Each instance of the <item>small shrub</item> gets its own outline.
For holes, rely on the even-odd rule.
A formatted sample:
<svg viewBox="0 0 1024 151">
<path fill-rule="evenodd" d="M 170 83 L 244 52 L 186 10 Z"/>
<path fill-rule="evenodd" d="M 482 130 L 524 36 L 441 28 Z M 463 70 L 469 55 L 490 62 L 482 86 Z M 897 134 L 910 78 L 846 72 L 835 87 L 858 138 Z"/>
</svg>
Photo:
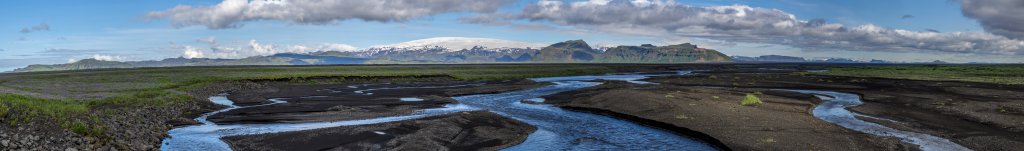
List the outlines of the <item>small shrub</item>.
<svg viewBox="0 0 1024 151">
<path fill-rule="evenodd" d="M 61 125 L 63 128 L 71 130 L 72 132 L 85 135 L 86 134 L 88 134 L 89 130 L 88 126 L 84 122 L 76 120 L 75 121 L 67 122 Z"/>
<path fill-rule="evenodd" d="M 6 115 L 9 110 L 9 108 L 6 104 L 0 103 L 0 119 L 3 119 L 4 115 Z"/>
<path fill-rule="evenodd" d="M 718 96 L 712 96 L 712 98 L 718 100 L 716 99 L 720 99 L 720 97 Z"/>
<path fill-rule="evenodd" d="M 689 117 L 683 114 L 678 114 L 680 115 L 676 115 L 675 118 L 680 120 L 691 119 L 691 117 Z"/>
<path fill-rule="evenodd" d="M 752 94 L 747 94 L 745 98 L 741 103 L 741 105 L 745 106 L 749 106 L 763 104 L 763 103 L 756 95 Z"/>
</svg>

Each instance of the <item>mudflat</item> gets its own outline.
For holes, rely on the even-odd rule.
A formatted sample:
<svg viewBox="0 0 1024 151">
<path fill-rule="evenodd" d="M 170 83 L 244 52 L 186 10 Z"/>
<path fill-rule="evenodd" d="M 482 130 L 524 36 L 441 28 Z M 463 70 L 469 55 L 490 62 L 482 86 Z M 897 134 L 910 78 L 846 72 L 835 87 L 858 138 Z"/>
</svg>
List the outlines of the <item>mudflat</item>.
<svg viewBox="0 0 1024 151">
<path fill-rule="evenodd" d="M 278 98 L 290 102 L 283 104 L 239 109 L 218 114 L 210 117 L 210 121 L 222 124 L 287 123 L 351 120 L 408 114 L 417 110 L 442 107 L 447 104 L 456 102 L 449 97 L 458 95 L 492 93 L 519 90 L 536 87 L 545 85 L 524 79 L 520 80 L 463 81 L 447 80 L 441 80 L 434 82 L 400 82 L 354 83 L 330 84 L 303 84 L 270 82 L 264 83 L 267 87 L 230 92 L 229 98 L 239 104 L 250 105 L 266 103 L 267 99 Z"/>
<path fill-rule="evenodd" d="M 456 113 L 441 116 L 405 121 L 377 124 L 327 128 L 293 132 L 227 137 L 222 139 L 231 145 L 233 149 L 240 150 L 496 150 L 520 143 L 531 133 L 537 129 L 528 124 L 485 111 L 473 111 Z"/>
<path fill-rule="evenodd" d="M 636 117 L 670 125 L 661 127 L 668 129 L 686 128 L 709 135 L 736 150 L 917 150 L 916 146 L 901 142 L 893 138 L 879 137 L 849 130 L 814 118 L 810 110 L 822 100 L 810 95 L 787 92 L 779 89 L 838 91 L 859 94 L 865 104 L 848 109 L 867 116 L 857 118 L 901 130 L 938 136 L 974 150 L 1014 150 L 1024 145 L 1024 106 L 1020 100 L 1024 100 L 1024 87 L 1017 85 L 951 81 L 929 81 L 898 79 L 851 77 L 807 74 L 802 68 L 766 65 L 744 68 L 737 65 L 696 71 L 692 75 L 655 77 L 645 80 L 659 84 L 643 85 L 609 81 L 600 86 L 562 93 L 546 97 L 548 102 L 565 108 L 607 113 L 613 115 Z M 757 105 L 746 106 L 739 104 L 748 95 L 754 95 L 766 103 Z"/>
<path fill-rule="evenodd" d="M 1024 114 L 1024 102 L 1024 86 L 1016 85 L 947 81 L 927 81 L 898 79 L 811 75 L 792 73 L 778 73 L 774 74 L 758 73 L 699 73 L 695 76 L 654 78 L 649 80 L 669 85 L 684 86 L 706 86 L 740 88 L 797 89 L 822 90 L 839 91 L 860 94 L 864 103 L 849 110 L 871 116 L 894 120 L 900 122 L 891 122 L 887 120 L 875 120 L 880 124 L 906 131 L 922 133 L 945 138 L 972 149 L 979 150 L 1015 150 L 1020 146 L 1024 146 Z"/>
<path fill-rule="evenodd" d="M 422 109 L 439 108 L 452 103 L 458 103 L 450 97 L 461 95 L 495 93 L 527 89 L 547 85 L 523 79 L 510 80 L 459 81 L 446 79 L 435 81 L 422 81 L 406 82 L 394 80 L 386 80 L 382 82 L 323 84 L 308 84 L 270 81 L 254 82 L 262 87 L 229 91 L 229 97 L 237 104 L 243 106 L 264 104 L 269 99 L 282 99 L 289 103 L 237 109 L 211 116 L 209 120 L 219 124 L 264 124 L 297 123 L 354 120 L 367 119 L 408 114 Z M 496 150 L 520 143 L 537 128 L 528 124 L 486 111 L 472 111 L 398 122 L 364 125 L 336 127 L 290 132 L 267 134 L 235 136 L 223 138 L 235 150 L 416 150 L 448 149 L 455 150 Z"/>
<path fill-rule="evenodd" d="M 644 85 L 613 81 L 608 81 L 600 86 L 567 92 L 545 97 L 546 102 L 566 108 L 607 114 L 615 116 L 627 116 L 655 121 L 647 124 L 665 129 L 689 129 L 709 136 L 733 150 L 915 150 L 916 146 L 903 143 L 894 138 L 878 137 L 846 129 L 813 117 L 810 112 L 816 101 L 821 101 L 813 96 L 760 89 L 678 86 L 663 84 L 652 84 Z M 747 93 L 762 92 L 759 96 L 765 104 L 754 106 L 744 106 L 739 103 Z"/>
</svg>

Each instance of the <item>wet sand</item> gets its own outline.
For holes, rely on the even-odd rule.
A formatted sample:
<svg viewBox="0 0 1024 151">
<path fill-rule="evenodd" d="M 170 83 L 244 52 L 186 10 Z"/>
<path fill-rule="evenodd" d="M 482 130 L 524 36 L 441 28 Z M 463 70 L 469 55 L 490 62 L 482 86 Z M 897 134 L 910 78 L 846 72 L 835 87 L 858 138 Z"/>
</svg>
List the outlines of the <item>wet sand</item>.
<svg viewBox="0 0 1024 151">
<path fill-rule="evenodd" d="M 417 110 L 442 107 L 447 104 L 455 103 L 451 96 L 471 94 L 493 93 L 526 89 L 545 85 L 525 80 L 498 80 L 496 81 L 453 81 L 431 82 L 399 82 L 326 84 L 267 83 L 267 88 L 231 92 L 229 97 L 241 106 L 265 103 L 267 98 L 287 98 L 289 103 L 285 104 L 239 109 L 211 116 L 209 120 L 221 124 L 290 123 L 349 120 L 408 114 Z M 411 99 L 417 101 L 403 101 L 402 98 Z"/>
<path fill-rule="evenodd" d="M 769 73 L 725 72 L 699 72 L 693 76 L 652 78 L 650 81 L 676 86 L 707 86 L 746 89 L 752 88 L 769 89 L 800 89 L 838 91 L 860 94 L 865 104 L 849 109 L 854 112 L 899 122 L 891 122 L 886 120 L 868 119 L 883 125 L 905 131 L 922 133 L 945 138 L 966 147 L 976 150 L 1015 150 L 1024 145 L 1024 111 L 1024 104 L 1019 100 L 1024 100 L 1024 87 L 1018 86 L 964 82 L 938 81 L 925 81 L 877 78 L 863 78 L 807 75 L 788 73 Z"/>
<path fill-rule="evenodd" d="M 763 89 L 738 89 L 707 87 L 684 87 L 661 84 L 653 85 L 640 85 L 621 82 L 610 81 L 601 86 L 544 97 L 548 103 L 571 109 L 609 113 L 614 116 L 625 117 L 634 117 L 656 121 L 648 124 L 666 129 L 688 129 L 708 135 L 733 150 L 914 150 L 916 146 L 902 143 L 895 139 L 878 137 L 849 130 L 820 120 L 810 115 L 810 109 L 818 99 L 812 96 L 778 91 L 765 91 L 760 97 L 767 104 L 756 106 L 741 106 L 740 101 L 746 94 Z"/>
<path fill-rule="evenodd" d="M 248 106 L 266 103 L 265 99 L 274 98 L 286 99 L 288 103 L 253 107 L 241 108 L 210 116 L 209 120 L 218 124 L 253 124 L 298 123 L 355 120 L 404 115 L 424 109 L 439 108 L 456 102 L 450 96 L 496 93 L 526 89 L 548 85 L 527 80 L 495 80 L 491 81 L 386 82 L 327 84 L 299 84 L 284 82 L 262 82 L 263 87 L 231 91 L 229 96 L 237 105 Z M 378 124 L 336 127 L 290 132 L 267 134 L 235 136 L 222 138 L 235 150 L 322 150 L 326 149 L 343 150 L 426 150 L 441 149 L 464 150 L 496 150 L 522 142 L 536 127 L 486 111 L 472 111 L 427 118 Z"/>
<path fill-rule="evenodd" d="M 293 132 L 227 137 L 222 139 L 227 142 L 236 150 L 498 150 L 521 142 L 536 129 L 528 124 L 485 111 L 471 111 L 414 120 L 377 124 L 327 128 Z"/>
</svg>

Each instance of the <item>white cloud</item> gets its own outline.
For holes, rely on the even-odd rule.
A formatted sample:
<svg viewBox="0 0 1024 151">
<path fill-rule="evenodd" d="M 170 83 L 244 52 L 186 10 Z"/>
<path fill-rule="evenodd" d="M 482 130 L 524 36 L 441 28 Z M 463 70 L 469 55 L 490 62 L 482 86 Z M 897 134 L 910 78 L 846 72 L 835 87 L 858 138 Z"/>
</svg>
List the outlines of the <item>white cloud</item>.
<svg viewBox="0 0 1024 151">
<path fill-rule="evenodd" d="M 1020 0 L 961 0 L 962 13 L 966 16 L 978 20 L 979 22 L 986 31 L 991 33 L 1021 40 L 1024 40 L 1024 25 L 1024 14 L 1024 1 Z"/>
<path fill-rule="evenodd" d="M 356 51 L 360 50 L 356 47 L 349 45 L 343 44 L 327 43 L 325 44 L 321 44 L 318 51 L 340 51 L 344 52 L 348 51 L 348 52 L 352 51 Z"/>
<path fill-rule="evenodd" d="M 123 56 L 115 55 L 94 54 L 93 54 L 91 57 L 85 58 L 84 59 L 93 59 L 103 61 L 119 61 L 121 62 L 128 61 L 128 58 Z M 71 59 L 68 59 L 67 63 L 73 63 L 79 61 L 83 59 L 70 58 Z"/>
<path fill-rule="evenodd" d="M 198 6 L 182 5 L 167 10 L 147 13 L 146 18 L 151 19 L 169 19 L 175 27 L 182 27 L 196 25 L 203 25 L 211 29 L 236 28 L 242 26 L 243 22 L 262 20 L 274 20 L 287 21 L 298 24 L 327 24 L 339 21 L 354 19 L 381 22 L 404 21 L 419 17 L 452 12 L 493 12 L 499 8 L 514 1 L 510 0 L 378 0 L 233 0 L 226 0 L 214 6 Z"/>
<path fill-rule="evenodd" d="M 198 48 L 190 46 L 186 46 L 185 45 L 184 50 L 182 57 L 191 59 L 192 58 L 204 58 L 205 56 L 203 52 Z"/>
<path fill-rule="evenodd" d="M 93 59 L 104 61 L 124 61 L 128 60 L 128 58 L 123 56 L 113 55 L 104 55 L 94 54 L 92 58 Z"/>
<path fill-rule="evenodd" d="M 187 46 L 181 47 L 182 51 L 182 57 L 187 58 L 217 58 L 234 59 L 255 56 L 264 56 L 285 53 L 300 53 L 298 54 L 322 51 L 355 51 L 360 50 L 352 45 L 329 43 L 314 45 L 294 45 L 282 46 L 260 43 L 255 40 L 251 40 L 244 45 L 236 46 L 214 46 L 207 49 L 199 48 L 201 47 Z"/>
<path fill-rule="evenodd" d="M 1024 55 L 1024 41 L 1011 39 L 1003 36 L 979 32 L 950 32 L 946 33 L 922 32 L 886 28 L 871 24 L 854 26 L 826 22 L 820 19 L 806 20 L 797 19 L 795 15 L 775 9 L 753 7 L 741 5 L 700 7 L 683 5 L 670 0 L 625 1 L 621 0 L 605 1 L 601 0 L 583 1 L 553 1 L 545 0 L 529 6 L 514 14 L 490 14 L 466 18 L 462 21 L 482 24 L 505 25 L 521 20 L 536 22 L 545 22 L 560 26 L 567 26 L 591 32 L 599 32 L 667 38 L 686 37 L 697 37 L 735 42 L 765 43 L 787 45 L 810 51 L 833 50 L 906 52 L 933 52 L 1008 55 Z"/>
</svg>

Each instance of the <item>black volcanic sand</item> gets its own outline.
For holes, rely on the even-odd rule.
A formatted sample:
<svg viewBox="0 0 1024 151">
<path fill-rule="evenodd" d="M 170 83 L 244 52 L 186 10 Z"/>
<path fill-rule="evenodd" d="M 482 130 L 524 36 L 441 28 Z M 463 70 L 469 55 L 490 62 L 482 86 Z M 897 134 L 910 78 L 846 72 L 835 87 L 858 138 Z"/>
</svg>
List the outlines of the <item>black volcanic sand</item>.
<svg viewBox="0 0 1024 151">
<path fill-rule="evenodd" d="M 367 125 L 328 128 L 291 132 L 228 137 L 222 138 L 236 150 L 496 150 L 520 143 L 531 133 L 537 129 L 528 124 L 485 111 L 474 111 L 449 114 L 448 115 L 405 121 Z"/>
<path fill-rule="evenodd" d="M 333 84 L 299 84 L 287 82 L 270 82 L 268 88 L 247 90 L 231 92 L 229 98 L 240 106 L 246 106 L 267 103 L 268 98 L 282 98 L 289 103 L 265 106 L 237 109 L 211 116 L 208 120 L 221 124 L 264 123 L 278 123 L 332 121 L 361 119 L 408 114 L 417 110 L 431 108 L 437 108 L 455 102 L 450 96 L 473 94 L 494 93 L 527 89 L 545 85 L 546 84 L 523 80 L 465 81 L 409 82 L 396 82 Z M 419 98 L 423 101 L 401 101 L 400 98 Z M 353 91 L 379 89 L 357 93 Z"/>
<path fill-rule="evenodd" d="M 849 109 L 852 111 L 867 115 L 900 121 L 896 123 L 869 119 L 863 119 L 901 130 L 923 133 L 945 138 L 975 150 L 1019 150 L 1024 143 L 1024 86 L 1020 86 L 963 82 L 939 81 L 923 81 L 913 80 L 806 75 L 797 73 L 771 73 L 725 72 L 720 71 L 712 73 L 700 71 L 693 76 L 680 76 L 652 78 L 647 81 L 676 86 L 709 86 L 742 89 L 748 88 L 830 90 L 860 94 L 865 104 Z M 733 103 L 741 99 L 732 99 Z"/>
<path fill-rule="evenodd" d="M 645 124 L 670 130 L 687 129 L 712 137 L 712 142 L 720 142 L 731 150 L 916 150 L 916 145 L 902 143 L 894 138 L 884 138 L 849 130 L 813 117 L 810 113 L 813 106 L 821 100 L 810 95 L 780 91 L 769 91 L 762 89 L 737 89 L 712 87 L 676 86 L 665 84 L 640 85 L 617 81 L 606 81 L 604 85 L 546 96 L 546 102 L 570 109 L 602 113 L 620 117 L 635 117 L 654 121 Z M 741 106 L 740 102 L 746 93 L 763 92 L 759 96 L 766 104 L 755 106 Z"/>
</svg>

